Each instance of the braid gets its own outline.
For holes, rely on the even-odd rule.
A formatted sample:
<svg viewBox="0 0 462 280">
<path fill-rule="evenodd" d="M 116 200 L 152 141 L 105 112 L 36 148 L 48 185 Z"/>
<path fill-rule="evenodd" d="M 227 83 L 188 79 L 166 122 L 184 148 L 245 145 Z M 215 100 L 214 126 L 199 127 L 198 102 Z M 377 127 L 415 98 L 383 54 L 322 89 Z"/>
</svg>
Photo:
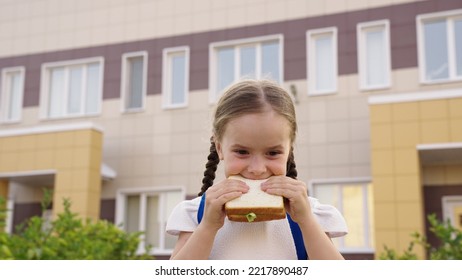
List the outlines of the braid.
<svg viewBox="0 0 462 280">
<path fill-rule="evenodd" d="M 220 161 L 216 148 L 215 143 L 212 136 L 210 140 L 211 144 L 210 149 L 210 153 L 208 157 L 208 161 L 206 164 L 206 169 L 204 173 L 204 177 L 202 181 L 203 184 L 201 190 L 198 194 L 198 196 L 202 196 L 208 188 L 212 186 L 215 178 L 216 177 L 215 173 L 217 169 L 217 167 Z"/>
<path fill-rule="evenodd" d="M 291 178 L 296 179 L 298 174 L 297 169 L 296 171 L 296 166 L 294 158 L 293 147 L 292 147 L 290 151 L 287 163 L 287 171 L 286 176 Z"/>
</svg>

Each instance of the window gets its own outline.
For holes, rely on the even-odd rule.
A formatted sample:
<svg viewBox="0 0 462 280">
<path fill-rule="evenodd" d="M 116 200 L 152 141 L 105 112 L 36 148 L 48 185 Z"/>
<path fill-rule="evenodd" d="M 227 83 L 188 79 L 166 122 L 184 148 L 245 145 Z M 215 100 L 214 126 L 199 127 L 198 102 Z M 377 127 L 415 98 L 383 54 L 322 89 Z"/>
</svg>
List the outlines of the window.
<svg viewBox="0 0 462 280">
<path fill-rule="evenodd" d="M 122 79 L 121 83 L 122 111 L 127 112 L 139 111 L 144 109 L 145 98 L 147 86 L 147 52 L 137 52 L 133 53 L 127 53 L 122 56 L 122 73 L 121 75 Z"/>
<path fill-rule="evenodd" d="M 337 68 L 337 28 L 333 27 L 323 29 L 311 30 L 307 32 L 307 53 L 308 63 L 307 61 L 309 94 L 313 95 L 333 93 L 337 91 L 337 77 L 338 73 Z"/>
<path fill-rule="evenodd" d="M 189 78 L 189 47 L 180 47 L 176 48 L 172 48 L 164 49 L 163 54 L 163 69 L 162 73 L 163 77 L 163 104 L 164 108 L 178 108 L 187 106 L 188 102 Z"/>
<path fill-rule="evenodd" d="M 248 78 L 254 78 L 258 79 L 262 78 L 271 79 L 279 83 L 283 82 L 283 60 L 282 35 L 276 35 L 247 39 L 210 44 L 210 70 L 211 68 L 210 87 L 211 91 L 210 100 L 212 103 L 216 101 L 223 90 L 232 83 L 238 80 Z"/>
<path fill-rule="evenodd" d="M 119 190 L 117 197 L 116 224 L 121 225 L 124 230 L 128 232 L 144 232 L 139 247 L 139 252 L 143 251 L 146 245 L 152 246 L 150 254 L 163 255 L 167 255 L 171 254 L 175 245 L 177 238 L 169 235 L 165 233 L 165 229 L 168 218 L 174 207 L 185 198 L 185 190 L 182 188 L 175 188 L 169 187 L 134 189 L 125 189 Z"/>
<path fill-rule="evenodd" d="M 444 82 L 458 80 L 462 80 L 462 10 L 454 10 L 449 12 L 421 15 L 417 17 L 419 61 L 421 82 L 426 83 Z"/>
<path fill-rule="evenodd" d="M 373 234 L 374 226 L 373 228 L 372 209 L 373 205 L 372 200 L 372 186 L 369 179 L 363 179 L 358 179 L 334 180 L 329 180 L 314 182 L 311 185 L 314 197 L 318 199 L 321 203 L 335 206 L 343 215 L 347 221 L 349 232 L 345 237 L 332 239 L 340 251 L 346 253 L 360 253 L 373 252 L 374 245 Z"/>
<path fill-rule="evenodd" d="M 20 121 L 23 102 L 25 69 L 24 67 L 15 67 L 11 68 L 6 68 L 2 70 L 1 85 L 1 97 L 0 102 L 1 122 L 16 122 Z"/>
<path fill-rule="evenodd" d="M 95 115 L 101 112 L 103 69 L 103 58 L 93 58 L 88 59 L 42 64 L 42 86 L 41 103 L 42 117 L 47 118 L 73 117 Z"/>
<path fill-rule="evenodd" d="M 365 90 L 380 89 L 385 88 L 390 86 L 390 71 L 391 73 L 390 52 L 389 25 L 388 20 L 363 23 L 357 24 L 357 36 L 358 60 L 360 84 L 360 88 Z"/>
</svg>

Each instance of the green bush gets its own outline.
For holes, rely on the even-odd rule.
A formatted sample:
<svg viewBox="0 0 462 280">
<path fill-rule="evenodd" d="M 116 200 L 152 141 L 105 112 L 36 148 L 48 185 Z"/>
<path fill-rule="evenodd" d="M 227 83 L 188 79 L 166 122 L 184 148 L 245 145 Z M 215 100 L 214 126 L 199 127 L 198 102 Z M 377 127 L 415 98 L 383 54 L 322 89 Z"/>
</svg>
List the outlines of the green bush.
<svg viewBox="0 0 462 280">
<path fill-rule="evenodd" d="M 441 222 L 437 219 L 435 214 L 431 214 L 427 218 L 430 224 L 430 231 L 434 233 L 441 244 L 437 247 L 431 247 L 424 236 L 416 232 L 412 234 L 413 240 L 405 251 L 401 254 L 399 254 L 394 250 L 384 246 L 384 252 L 378 257 L 383 260 L 413 260 L 418 259 L 417 255 L 413 252 L 413 249 L 416 244 L 424 247 L 428 253 L 429 259 L 434 260 L 462 260 L 462 232 L 458 229 L 453 227 L 449 221 Z"/>
<path fill-rule="evenodd" d="M 17 228 L 17 233 L 9 235 L 3 231 L 6 215 L 5 200 L 0 197 L 0 259 L 41 260 L 117 260 L 140 259 L 152 259 L 148 254 L 136 255 L 139 244 L 141 232 L 127 233 L 108 221 L 100 220 L 94 222 L 89 219 L 84 221 L 70 211 L 71 204 L 69 200 L 63 199 L 64 212 L 59 214 L 57 218 L 48 224 L 42 217 L 35 216 L 31 218 Z M 46 209 L 51 199 L 51 193 L 45 190 L 45 197 L 42 203 L 42 209 Z"/>
</svg>

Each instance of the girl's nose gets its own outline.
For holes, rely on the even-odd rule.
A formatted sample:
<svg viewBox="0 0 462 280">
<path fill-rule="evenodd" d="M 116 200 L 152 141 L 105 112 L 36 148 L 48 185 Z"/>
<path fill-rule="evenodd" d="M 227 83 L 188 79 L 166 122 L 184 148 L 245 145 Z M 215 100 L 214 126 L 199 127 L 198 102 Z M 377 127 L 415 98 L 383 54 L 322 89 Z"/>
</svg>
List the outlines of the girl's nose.
<svg viewBox="0 0 462 280">
<path fill-rule="evenodd" d="M 264 159 L 261 158 L 257 156 L 256 156 L 252 158 L 250 163 L 248 167 L 248 171 L 253 174 L 257 176 L 264 174 L 266 171 L 266 167 Z"/>
</svg>

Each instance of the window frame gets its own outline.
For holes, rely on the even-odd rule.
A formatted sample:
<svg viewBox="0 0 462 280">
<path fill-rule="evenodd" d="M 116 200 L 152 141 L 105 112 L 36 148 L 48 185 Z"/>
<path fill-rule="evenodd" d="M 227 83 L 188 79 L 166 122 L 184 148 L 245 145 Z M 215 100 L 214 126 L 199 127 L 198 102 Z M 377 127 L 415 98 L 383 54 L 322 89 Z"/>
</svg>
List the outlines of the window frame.
<svg viewBox="0 0 462 280">
<path fill-rule="evenodd" d="M 439 84 L 444 83 L 457 82 L 462 80 L 462 75 L 457 77 L 456 69 L 455 56 L 456 54 L 454 36 L 454 21 L 457 19 L 462 19 L 462 8 L 457 10 L 453 10 L 426 14 L 421 14 L 416 16 L 417 42 L 419 77 L 421 84 Z M 424 23 L 444 19 L 447 25 L 447 43 L 449 76 L 447 79 L 429 80 L 426 79 L 425 44 L 424 43 Z"/>
<path fill-rule="evenodd" d="M 314 96 L 336 94 L 338 91 L 338 28 L 335 26 L 331 27 L 316 29 L 311 29 L 306 32 L 306 46 L 307 68 L 308 96 Z M 332 66 L 334 74 L 334 83 L 332 89 L 324 90 L 320 90 L 316 89 L 315 83 L 310 81 L 311 80 L 316 81 L 317 74 L 315 70 L 316 64 L 315 65 L 316 60 L 314 54 L 315 54 L 314 47 L 314 38 L 322 35 L 328 33 L 332 33 L 332 48 L 333 64 Z"/>
<path fill-rule="evenodd" d="M 87 58 L 54 62 L 43 63 L 41 67 L 41 79 L 40 102 L 40 118 L 43 120 L 66 119 L 72 118 L 87 117 L 97 116 L 101 114 L 102 110 L 103 97 L 104 77 L 104 57 L 90 57 L 92 58 Z M 99 63 L 100 67 L 99 72 L 99 86 L 97 94 L 98 94 L 97 98 L 100 101 L 98 105 L 95 113 L 71 114 L 72 115 L 66 114 L 62 116 L 49 116 L 49 102 L 50 98 L 49 94 L 50 86 L 50 69 L 61 67 L 69 68 L 78 65 L 87 65 L 92 63 Z"/>
<path fill-rule="evenodd" d="M 217 48 L 233 47 L 235 49 L 242 46 L 255 44 L 261 46 L 263 43 L 271 41 L 279 41 L 279 56 L 280 76 L 277 82 L 282 85 L 284 78 L 284 39 L 283 34 L 272 34 L 274 35 L 269 35 L 233 40 L 216 42 L 209 44 L 209 103 L 214 104 L 217 102 L 220 96 L 221 92 L 218 91 L 216 82 L 217 76 Z M 239 56 L 235 56 L 234 82 L 238 81 L 239 78 L 238 73 L 240 66 Z M 256 56 L 258 63 L 261 52 L 257 52 Z M 261 68 L 261 62 L 256 65 L 257 69 Z M 261 73 L 256 73 L 257 78 L 261 78 Z"/>
<path fill-rule="evenodd" d="M 121 188 L 117 191 L 116 202 L 115 224 L 125 231 L 125 224 L 124 226 L 125 215 L 127 208 L 127 197 L 131 195 L 140 195 L 140 216 L 138 228 L 138 231 L 145 231 L 147 218 L 146 211 L 147 204 L 146 203 L 147 196 L 157 195 L 161 195 L 166 192 L 177 191 L 181 192 L 182 200 L 186 199 L 186 188 L 182 186 L 160 186 L 158 187 Z M 148 253 L 152 255 L 171 255 L 174 249 L 165 249 L 165 237 L 166 235 L 165 228 L 159 228 L 160 248 L 152 248 Z M 161 210 L 157 213 L 160 218 L 161 224 L 165 224 L 168 221 L 163 219 L 165 212 L 165 201 L 161 200 L 158 210 Z M 140 242 L 137 250 L 137 254 L 145 253 L 145 234 L 143 233 L 140 237 Z"/>
<path fill-rule="evenodd" d="M 122 55 L 121 80 L 120 90 L 121 104 L 121 112 L 126 113 L 141 112 L 145 110 L 146 104 L 147 87 L 148 71 L 148 51 L 138 51 L 136 52 L 129 52 Z M 127 98 L 129 93 L 127 88 L 128 84 L 128 70 L 129 62 L 128 64 L 129 59 L 136 57 L 142 57 L 143 61 L 143 67 L 142 80 L 143 78 L 142 86 L 142 90 L 141 94 L 142 94 L 141 106 L 138 108 L 127 108 Z"/>
<path fill-rule="evenodd" d="M 341 195 L 341 191 L 342 187 L 347 186 L 354 184 L 362 185 L 363 192 L 364 196 L 362 202 L 364 207 L 362 209 L 365 220 L 365 224 L 363 226 L 365 234 L 364 239 L 364 244 L 373 244 L 373 240 L 374 236 L 369 230 L 370 222 L 373 218 L 369 213 L 368 208 L 368 190 L 367 188 L 369 184 L 372 185 L 372 179 L 369 177 L 358 177 L 356 178 L 346 178 L 324 179 L 318 179 L 309 181 L 308 186 L 309 193 L 316 198 L 316 187 L 321 187 L 324 185 L 332 186 L 330 185 L 342 185 L 337 187 L 337 191 Z M 339 238 L 339 248 L 338 248 L 341 253 L 374 253 L 375 251 L 374 246 L 368 247 L 344 247 L 344 236 Z M 343 215 L 343 197 L 344 196 L 340 196 L 342 199 L 339 206 L 332 205 Z"/>
<path fill-rule="evenodd" d="M 390 21 L 387 19 L 383 20 L 357 23 L 357 54 L 358 62 L 359 88 L 364 91 L 371 90 L 376 90 L 390 88 L 392 83 L 391 72 L 391 59 L 390 36 Z M 385 43 L 385 75 L 386 83 L 379 85 L 367 85 L 367 72 L 366 53 L 367 49 L 365 39 L 365 35 L 368 29 L 383 28 Z"/>
<path fill-rule="evenodd" d="M 163 49 L 163 54 L 162 77 L 162 103 L 163 109 L 167 109 L 184 108 L 188 106 L 189 102 L 189 80 L 190 58 L 190 50 L 189 46 L 180 46 L 178 47 L 167 48 Z M 171 68 L 171 59 L 173 54 L 180 53 L 184 53 L 185 59 L 185 79 L 184 102 L 182 103 L 174 104 L 171 102 L 172 96 L 171 79 L 172 81 Z"/>
<path fill-rule="evenodd" d="M 0 86 L 1 84 L 0 93 L 0 110 L 1 114 L 0 119 L 0 123 L 17 123 L 21 122 L 22 118 L 22 113 L 24 97 L 25 83 L 25 78 L 26 70 L 24 66 L 16 66 L 14 67 L 7 67 L 2 69 L 1 73 L 1 77 Z M 11 85 L 9 79 L 8 79 L 12 73 L 16 73 L 18 71 L 22 79 L 20 82 L 20 90 L 19 103 L 20 105 L 17 118 L 10 118 L 9 116 L 12 110 L 10 106 L 11 94 Z"/>
</svg>

